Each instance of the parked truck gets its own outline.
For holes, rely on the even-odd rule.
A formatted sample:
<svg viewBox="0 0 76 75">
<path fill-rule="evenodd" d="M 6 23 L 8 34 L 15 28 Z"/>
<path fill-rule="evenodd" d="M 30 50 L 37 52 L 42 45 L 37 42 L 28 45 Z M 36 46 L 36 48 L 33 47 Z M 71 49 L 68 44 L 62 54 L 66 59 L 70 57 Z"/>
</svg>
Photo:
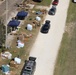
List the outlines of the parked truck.
<svg viewBox="0 0 76 75">
<path fill-rule="evenodd" d="M 36 67 L 36 57 L 29 57 L 29 60 L 25 60 L 25 63 L 21 72 L 21 75 L 33 75 Z"/>
</svg>

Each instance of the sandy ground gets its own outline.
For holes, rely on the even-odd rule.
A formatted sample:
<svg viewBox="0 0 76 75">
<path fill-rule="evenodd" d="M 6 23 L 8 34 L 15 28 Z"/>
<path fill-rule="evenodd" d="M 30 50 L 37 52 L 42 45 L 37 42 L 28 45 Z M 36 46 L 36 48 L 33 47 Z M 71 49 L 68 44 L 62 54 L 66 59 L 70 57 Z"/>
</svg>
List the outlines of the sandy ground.
<svg viewBox="0 0 76 75">
<path fill-rule="evenodd" d="M 31 56 L 37 57 L 36 63 L 37 61 L 36 70 L 34 74 L 35 75 L 53 75 L 55 62 L 56 60 L 59 48 L 63 33 L 64 33 L 64 30 L 66 21 L 67 11 L 69 3 L 70 0 L 60 0 L 59 3 L 59 5 L 57 7 L 57 11 L 55 16 L 51 16 L 47 15 L 45 21 L 47 19 L 51 21 L 51 26 L 50 30 L 48 34 L 43 34 L 39 32 L 38 36 L 35 43 L 32 48 L 30 53 L 30 57 Z"/>
<path fill-rule="evenodd" d="M 0 4 L 1 4 L 6 0 L 1 1 L 3 0 L 0 0 Z"/>
</svg>

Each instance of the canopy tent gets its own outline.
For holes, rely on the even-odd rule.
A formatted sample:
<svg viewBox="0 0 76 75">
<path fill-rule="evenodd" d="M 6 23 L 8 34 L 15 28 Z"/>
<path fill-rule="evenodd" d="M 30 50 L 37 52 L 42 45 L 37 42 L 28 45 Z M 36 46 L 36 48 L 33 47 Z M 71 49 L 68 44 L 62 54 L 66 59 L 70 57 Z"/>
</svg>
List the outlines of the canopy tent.
<svg viewBox="0 0 76 75">
<path fill-rule="evenodd" d="M 8 26 L 12 27 L 16 27 L 19 26 L 20 22 L 21 21 L 15 20 L 11 20 L 8 24 Z"/>
<path fill-rule="evenodd" d="M 10 67 L 9 69 L 8 65 L 2 65 L 2 72 L 6 74 L 10 71 Z"/>
<path fill-rule="evenodd" d="M 17 19 L 21 20 L 25 20 L 24 19 L 28 14 L 28 12 L 23 11 L 19 11 L 21 12 L 18 12 L 16 18 L 17 16 Z"/>
</svg>

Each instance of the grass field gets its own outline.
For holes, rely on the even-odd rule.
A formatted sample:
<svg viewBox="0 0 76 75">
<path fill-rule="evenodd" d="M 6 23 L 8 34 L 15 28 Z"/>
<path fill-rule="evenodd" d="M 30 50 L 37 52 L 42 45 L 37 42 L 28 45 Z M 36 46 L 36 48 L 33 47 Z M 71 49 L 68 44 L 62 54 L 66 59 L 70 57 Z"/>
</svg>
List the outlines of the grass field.
<svg viewBox="0 0 76 75">
<path fill-rule="evenodd" d="M 49 6 L 51 4 L 52 0 L 43 0 L 41 3 L 37 3 L 38 5 L 42 5 Z"/>
<path fill-rule="evenodd" d="M 53 0 L 43 0 L 40 2 L 38 2 L 34 0 L 23 0 L 23 3 L 27 2 L 27 3 L 31 4 L 29 3 L 42 6 L 50 6 L 50 5 L 52 1 Z"/>
<path fill-rule="evenodd" d="M 67 21 L 66 25 L 65 32 L 63 35 L 63 36 L 60 48 L 57 59 L 54 72 L 54 75 L 76 75 L 76 21 L 75 23 L 76 19 L 76 4 L 71 2 L 70 1 L 70 6 L 69 7 Z"/>
<path fill-rule="evenodd" d="M 68 13 L 67 22 L 72 22 L 76 21 L 76 3 L 71 2 L 70 5 Z"/>
</svg>

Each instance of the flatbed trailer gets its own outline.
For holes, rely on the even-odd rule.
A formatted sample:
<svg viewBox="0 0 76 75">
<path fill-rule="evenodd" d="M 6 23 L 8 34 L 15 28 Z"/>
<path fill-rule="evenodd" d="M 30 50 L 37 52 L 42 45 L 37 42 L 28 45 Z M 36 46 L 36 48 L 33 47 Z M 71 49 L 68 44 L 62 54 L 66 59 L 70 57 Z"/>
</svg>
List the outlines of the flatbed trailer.
<svg viewBox="0 0 76 75">
<path fill-rule="evenodd" d="M 21 75 L 33 75 L 36 67 L 36 57 L 29 57 L 29 60 L 25 60 L 25 63 L 21 72 Z"/>
</svg>

